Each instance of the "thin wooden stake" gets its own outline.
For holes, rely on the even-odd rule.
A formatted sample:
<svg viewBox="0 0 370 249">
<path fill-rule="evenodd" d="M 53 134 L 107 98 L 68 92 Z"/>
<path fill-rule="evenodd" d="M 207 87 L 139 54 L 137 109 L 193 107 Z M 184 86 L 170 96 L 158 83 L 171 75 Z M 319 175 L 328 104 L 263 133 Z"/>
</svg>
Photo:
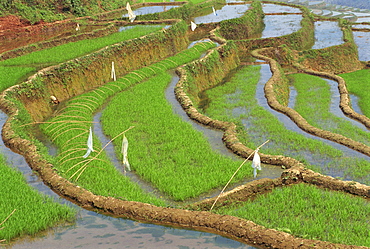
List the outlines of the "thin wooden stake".
<svg viewBox="0 0 370 249">
<path fill-rule="evenodd" d="M 13 214 L 16 210 L 17 209 L 14 209 L 0 224 L 1 227 Z"/>
<path fill-rule="evenodd" d="M 211 207 L 210 211 L 212 211 L 212 210 L 219 198 L 223 193 L 229 184 L 232 180 L 243 165 L 248 161 L 250 157 L 264 145 L 268 142 L 270 141 L 268 140 L 262 144 L 247 157 L 234 173 L 230 179 L 220 193 L 217 197 L 212 206 Z"/>
</svg>

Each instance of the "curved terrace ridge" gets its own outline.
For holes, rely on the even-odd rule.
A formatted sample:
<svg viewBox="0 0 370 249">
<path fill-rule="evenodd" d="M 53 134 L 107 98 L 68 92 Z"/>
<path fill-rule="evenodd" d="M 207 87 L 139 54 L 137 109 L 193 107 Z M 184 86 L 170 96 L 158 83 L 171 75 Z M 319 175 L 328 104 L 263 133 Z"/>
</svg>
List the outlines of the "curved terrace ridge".
<svg viewBox="0 0 370 249">
<path fill-rule="evenodd" d="M 278 63 L 273 59 L 263 55 L 259 53 L 266 50 L 272 50 L 269 48 L 265 48 L 252 51 L 252 55 L 255 57 L 269 62 L 271 70 L 273 74 L 271 78 L 268 81 L 265 86 L 265 95 L 267 99 L 269 106 L 275 110 L 285 114 L 286 115 L 303 130 L 309 133 L 322 138 L 344 145 L 348 147 L 364 154 L 370 156 L 370 147 L 362 143 L 358 142 L 339 134 L 334 133 L 324 130 L 318 128 L 311 125 L 297 112 L 293 109 L 284 105 L 280 104 L 275 95 L 274 88 L 277 82 L 281 81 L 281 76 L 282 72 L 279 70 Z"/>
<path fill-rule="evenodd" d="M 11 121 L 17 118 L 19 110 L 16 104 L 7 98 L 7 94 L 15 90 L 18 86 L 13 86 L 2 93 L 0 97 L 0 106 L 9 117 L 3 128 L 2 137 L 5 144 L 16 152 L 24 156 L 27 162 L 33 170 L 37 171 L 42 179 L 53 191 L 85 208 L 120 217 L 156 224 L 192 229 L 220 234 L 245 243 L 274 248 L 310 248 L 314 245 L 320 248 L 365 248 L 367 247 L 344 245 L 309 239 L 297 238 L 290 234 L 272 229 L 268 229 L 251 221 L 227 215 L 220 215 L 205 211 L 194 211 L 194 209 L 207 210 L 214 199 L 210 199 L 189 206 L 189 209 L 167 208 L 159 207 L 149 204 L 131 201 L 126 201 L 112 197 L 108 197 L 97 195 L 69 181 L 58 174 L 51 163 L 46 160 L 40 154 L 37 147 L 32 141 L 19 137 L 12 126 Z M 268 191 L 277 186 L 284 186 L 301 182 L 350 193 L 354 195 L 370 197 L 370 187 L 353 181 L 344 181 L 320 174 L 307 169 L 296 159 L 279 155 L 271 155 L 261 154 L 261 162 L 287 167 L 281 177 L 273 180 L 269 179 L 262 179 L 243 185 L 223 194 L 218 205 L 222 205 L 229 200 L 244 200 L 258 193 Z M 210 127 L 224 131 L 223 141 L 227 147 L 235 153 L 245 158 L 254 151 L 240 142 L 237 136 L 235 123 L 214 120 L 200 113 L 195 107 L 183 88 L 183 83 L 187 77 L 184 69 L 180 66 L 177 71 L 181 78 L 175 89 L 176 96 L 191 119 Z M 279 78 L 281 73 L 275 60 L 259 54 L 262 49 L 252 51 L 253 56 L 268 61 L 270 64 L 273 76 L 266 85 L 265 89 L 267 98 L 272 102 L 271 107 L 279 111 L 295 117 L 294 122 L 304 124 L 305 120 L 294 115 L 294 110 L 289 110 L 278 102 L 273 91 L 274 84 Z M 316 135 L 320 134 L 365 154 L 370 156 L 370 147 L 352 140 L 338 134 L 328 133 L 314 127 L 309 127 L 308 132 Z M 341 108 L 347 110 L 348 115 L 358 116 L 349 106 L 349 100 L 344 81 L 338 76 L 321 72 L 311 71 L 305 68 L 299 68 L 308 72 L 324 75 L 338 81 L 343 102 Z M 215 36 L 213 31 L 210 36 L 214 40 L 222 45 L 212 52 L 222 53 L 227 41 Z M 44 69 L 37 73 L 46 73 Z"/>
<path fill-rule="evenodd" d="M 358 113 L 353 110 L 350 104 L 350 99 L 346 85 L 346 84 L 345 80 L 341 77 L 337 75 L 333 74 L 329 72 L 322 72 L 306 68 L 298 63 L 294 64 L 294 65 L 297 69 L 306 73 L 309 74 L 326 78 L 336 81 L 338 84 L 338 88 L 340 96 L 340 101 L 339 105 L 344 114 L 349 117 L 353 119 L 358 121 L 368 128 L 370 128 L 370 119 L 364 115 Z"/>
</svg>

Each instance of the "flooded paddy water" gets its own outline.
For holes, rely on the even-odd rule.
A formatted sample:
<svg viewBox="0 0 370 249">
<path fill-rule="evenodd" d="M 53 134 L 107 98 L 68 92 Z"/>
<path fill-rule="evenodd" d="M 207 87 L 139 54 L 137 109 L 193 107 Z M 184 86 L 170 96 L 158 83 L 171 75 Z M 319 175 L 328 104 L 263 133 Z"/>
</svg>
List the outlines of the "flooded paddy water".
<svg viewBox="0 0 370 249">
<path fill-rule="evenodd" d="M 207 233 L 142 223 L 130 220 L 115 218 L 96 213 L 88 210 L 80 209 L 76 224 L 54 228 L 46 233 L 41 234 L 36 238 L 25 239 L 15 243 L 11 248 L 88 248 L 92 247 L 109 248 L 221 248 L 256 248 L 218 235 Z M 226 149 L 221 140 L 222 132 L 208 129 L 190 120 L 182 109 L 173 94 L 173 89 L 179 78 L 175 74 L 166 92 L 166 99 L 172 104 L 173 112 L 182 117 L 184 121 L 192 123 L 194 128 L 203 132 L 208 139 L 213 149 L 231 157 L 237 157 Z M 266 15 L 265 20 L 266 27 L 262 37 L 275 37 L 291 33 L 299 29 L 302 16 L 295 14 L 281 16 L 277 15 Z M 22 157 L 12 152 L 1 143 L 2 153 L 6 155 L 8 162 L 12 165 L 17 165 L 27 178 L 28 183 L 40 191 L 57 198 L 60 198 L 43 184 L 41 180 L 30 169 Z M 335 22 L 315 22 L 315 34 L 316 42 L 314 48 L 321 48 L 334 45 L 341 44 L 341 33 Z M 286 116 L 273 110 L 268 106 L 263 93 L 264 83 L 272 76 L 268 64 L 261 64 L 261 78 L 258 84 L 256 95 L 259 104 L 273 113 L 286 127 L 314 139 L 321 139 L 303 132 Z M 217 16 L 212 13 L 206 17 L 194 18 L 195 23 L 217 22 L 242 15 L 248 8 L 247 4 L 239 5 L 227 5 L 217 11 Z M 263 170 L 259 173 L 258 178 L 275 178 L 280 176 L 282 169 L 275 166 L 263 165 Z M 100 139 L 104 145 L 108 140 L 104 135 L 100 126 L 96 124 L 93 131 Z M 115 156 L 113 147 L 106 147 L 112 161 L 119 167 L 120 164 Z M 295 8 L 284 6 L 279 6 L 278 10 L 285 13 L 297 13 Z M 263 9 L 268 13 L 275 13 L 275 5 L 266 4 Z M 346 148 L 342 148 L 349 156 L 364 157 L 360 154 Z M 336 105 L 338 100 L 337 95 L 332 101 L 332 112 L 338 112 Z M 150 192 L 156 192 L 149 184 L 141 182 L 142 186 Z M 290 105 L 294 106 L 294 89 L 292 88 Z M 342 172 L 330 172 L 334 177 L 342 176 Z M 6 116 L 2 113 L 0 126 L 3 126 Z M 75 205 L 63 199 L 59 200 L 63 203 L 74 206 Z M 99 121 L 101 113 L 95 116 L 94 121 Z M 335 84 L 329 82 L 332 86 L 333 95 L 335 93 Z M 218 190 L 206 197 L 216 196 L 219 190 Z M 326 142 L 338 147 L 345 147 L 331 142 Z M 154 8 L 146 7 L 146 11 L 155 11 Z M 360 52 L 359 47 L 359 54 L 363 57 L 366 49 Z M 130 177 L 135 180 L 135 175 L 130 173 Z M 230 13 L 234 12 L 235 16 L 230 17 Z M 309 158 L 313 163 L 315 158 Z M 167 10 L 162 6 L 161 11 Z M 245 182 L 253 180 L 248 178 Z M 136 177 L 136 181 L 142 181 Z"/>
</svg>

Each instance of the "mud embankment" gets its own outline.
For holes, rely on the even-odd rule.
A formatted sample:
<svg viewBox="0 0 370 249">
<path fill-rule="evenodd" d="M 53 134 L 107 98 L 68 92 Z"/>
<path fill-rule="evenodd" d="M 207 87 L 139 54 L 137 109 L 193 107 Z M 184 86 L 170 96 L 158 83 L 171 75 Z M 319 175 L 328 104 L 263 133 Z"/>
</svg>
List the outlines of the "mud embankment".
<svg viewBox="0 0 370 249">
<path fill-rule="evenodd" d="M 28 140 L 23 140 L 15 136 L 8 121 L 3 128 L 3 135 L 4 143 L 18 153 L 23 155 L 33 170 L 37 171 L 40 176 L 48 186 L 60 195 L 65 197 L 83 207 L 118 217 L 127 218 L 139 221 L 162 225 L 168 225 L 181 228 L 186 228 L 215 233 L 252 245 L 259 246 L 265 248 L 367 248 L 365 247 L 351 246 L 335 244 L 321 241 L 296 238 L 289 234 L 272 229 L 268 229 L 253 222 L 235 217 L 226 215 L 220 215 L 205 211 L 196 211 L 172 208 L 163 208 L 144 203 L 125 201 L 111 197 L 107 197 L 96 195 L 76 185 L 61 177 L 56 173 L 51 164 L 41 158 L 37 151 L 37 147 L 30 144 Z M 262 179 L 258 182 L 243 186 L 244 189 L 255 188 L 256 184 L 267 182 L 271 180 Z M 8 113 L 16 113 L 17 111 L 8 105 Z M 352 185 L 355 189 L 358 185 Z M 5 100 L 1 98 L 1 103 Z"/>
<path fill-rule="evenodd" d="M 187 38 L 185 25 L 170 36 L 171 32 L 167 31 L 157 34 L 161 42 L 150 40 L 151 46 L 145 41 L 136 39 L 130 43 L 119 44 L 102 50 L 88 56 L 54 67 L 43 70 L 34 80 L 40 80 L 40 89 L 34 90 L 32 98 L 18 91 L 25 88 L 13 87 L 4 92 L 0 97 L 1 108 L 9 115 L 9 119 L 4 125 L 2 135 L 5 144 L 16 152 L 24 156 L 32 169 L 36 171 L 47 185 L 57 193 L 73 201 L 81 206 L 114 216 L 152 223 L 215 233 L 249 244 L 267 248 L 367 248 L 356 246 L 341 245 L 321 241 L 298 238 L 284 232 L 266 228 L 250 221 L 231 216 L 215 214 L 211 212 L 159 207 L 144 203 L 128 201 L 96 195 L 59 176 L 51 164 L 40 155 L 37 147 L 31 141 L 20 138 L 13 129 L 12 120 L 17 119 L 17 115 L 20 110 L 18 106 L 8 98 L 8 94 L 12 91 L 17 100 L 22 101 L 34 120 L 41 120 L 52 112 L 49 103 L 49 94 L 55 94 L 62 100 L 66 99 L 103 84 L 109 80 L 111 60 L 116 62 L 118 75 L 122 75 L 127 72 L 151 62 L 166 57 L 170 54 L 183 48 Z M 237 49 L 230 43 L 220 47 L 199 62 L 178 69 L 181 79 L 176 89 L 176 94 L 187 113 L 193 119 L 201 123 L 224 131 L 223 139 L 226 145 L 237 154 L 246 157 L 254 151 L 240 143 L 237 137 L 235 124 L 211 119 L 199 113 L 184 90 L 190 78 L 199 80 L 193 89 L 194 93 L 214 85 L 232 69 L 238 65 Z M 245 185 L 224 194 L 220 200 L 220 205 L 224 205 L 227 200 L 243 200 L 261 192 L 268 191 L 275 187 L 304 182 L 332 189 L 339 190 L 362 196 L 370 196 L 370 187 L 353 182 L 347 182 L 318 174 L 306 169 L 299 161 L 288 157 L 267 155 L 261 154 L 261 162 L 277 165 L 283 165 L 289 169 L 284 172 L 281 178 L 275 180 L 263 179 Z M 135 58 L 146 55 L 153 50 L 152 59 L 145 57 L 134 63 L 128 56 L 121 56 L 128 51 L 133 51 Z M 212 199 L 193 207 L 206 210 Z M 143 49 L 139 51 L 139 45 L 145 45 Z M 190 70 L 192 76 L 184 70 Z M 168 39 L 163 43 L 164 38 Z"/>
<path fill-rule="evenodd" d="M 26 82 L 15 86 L 7 90 L 9 96 L 19 100 L 35 122 L 42 121 L 52 113 L 52 106 L 50 103 L 50 95 L 56 96 L 61 101 L 66 100 L 102 85 L 111 80 L 110 76 L 112 64 L 114 61 L 117 77 L 167 57 L 186 48 L 188 44 L 188 40 L 186 34 L 188 27 L 185 22 L 177 20 L 169 29 L 156 32 L 146 36 L 126 41 L 107 47 L 88 55 L 54 66 L 43 69 L 33 76 Z"/>
<path fill-rule="evenodd" d="M 274 89 L 281 81 L 281 78 L 284 73 L 280 70 L 277 62 L 273 59 L 268 57 L 261 54 L 264 50 L 271 50 L 271 48 L 262 49 L 253 51 L 252 54 L 256 58 L 267 61 L 270 65 L 271 70 L 273 75 L 266 84 L 264 89 L 265 93 L 269 106 L 275 110 L 285 114 L 304 131 L 319 137 L 341 144 L 366 155 L 370 156 L 370 147 L 362 143 L 358 142 L 339 134 L 334 133 L 324 130 L 320 129 L 309 124 L 299 113 L 292 109 L 279 103 L 276 96 Z"/>
</svg>

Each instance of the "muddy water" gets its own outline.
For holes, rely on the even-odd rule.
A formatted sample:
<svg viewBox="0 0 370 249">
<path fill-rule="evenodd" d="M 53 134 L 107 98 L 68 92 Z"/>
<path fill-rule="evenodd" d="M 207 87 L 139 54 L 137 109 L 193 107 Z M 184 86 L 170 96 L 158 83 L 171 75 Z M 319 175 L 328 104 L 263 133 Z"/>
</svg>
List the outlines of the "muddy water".
<svg viewBox="0 0 370 249">
<path fill-rule="evenodd" d="M 312 48 L 313 49 L 320 49 L 332 46 L 337 45 L 343 44 L 343 33 L 338 25 L 338 22 L 332 21 L 318 21 L 316 22 L 315 23 L 315 43 Z"/>
</svg>

